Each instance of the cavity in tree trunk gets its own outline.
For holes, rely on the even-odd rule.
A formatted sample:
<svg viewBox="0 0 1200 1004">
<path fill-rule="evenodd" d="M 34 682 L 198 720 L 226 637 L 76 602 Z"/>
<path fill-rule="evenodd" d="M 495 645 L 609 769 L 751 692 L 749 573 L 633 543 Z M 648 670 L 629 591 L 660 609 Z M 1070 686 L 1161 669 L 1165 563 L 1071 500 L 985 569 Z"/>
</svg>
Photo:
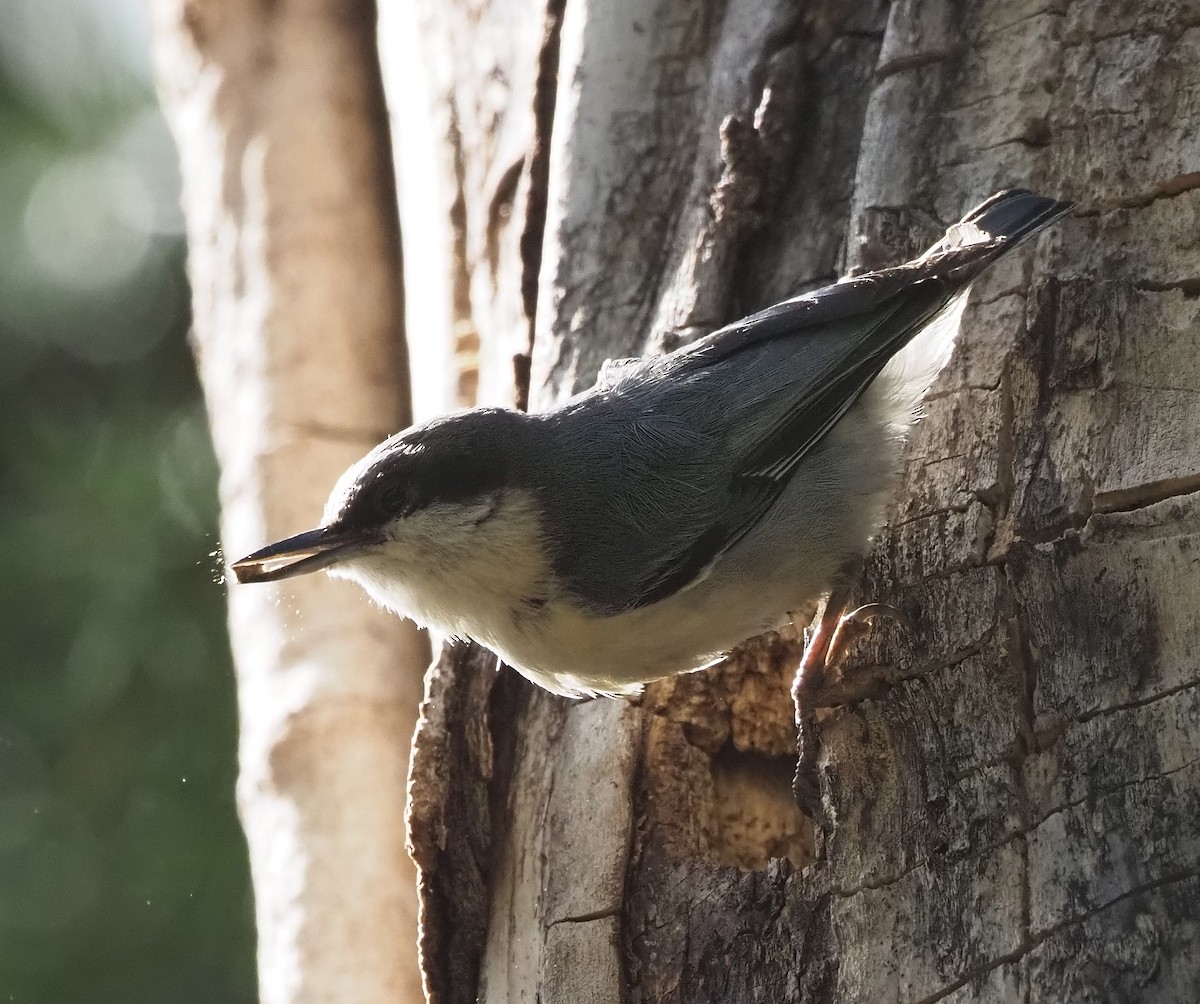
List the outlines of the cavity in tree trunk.
<svg viewBox="0 0 1200 1004">
<path fill-rule="evenodd" d="M 447 649 L 429 677 L 412 773 L 411 836 L 420 871 L 423 967 L 434 1002 L 713 1001 L 1193 1001 L 1200 982 L 1200 682 L 1195 550 L 1199 543 L 1200 241 L 1200 5 L 986 2 L 792 3 L 781 0 L 577 0 L 499 4 L 411 0 L 380 39 L 393 115 L 425 124 L 401 159 L 401 220 L 444 253 L 440 283 L 409 284 L 410 307 L 481 335 L 481 387 L 545 408 L 592 380 L 602 360 L 672 347 L 754 309 L 845 273 L 907 259 L 983 196 L 1016 184 L 1079 201 L 1078 215 L 1003 263 L 977 284 L 957 349 L 910 444 L 904 490 L 868 557 L 857 595 L 898 605 L 914 629 L 884 626 L 856 645 L 839 678 L 800 713 L 822 800 L 817 821 L 802 815 L 790 795 L 795 739 L 787 687 L 798 653 L 795 638 L 760 639 L 716 669 L 651 686 L 641 702 L 566 702 L 534 690 L 471 647 Z M 402 31 L 421 32 L 420 92 L 401 85 Z M 405 180 L 404 156 L 436 164 L 436 205 Z"/>
</svg>

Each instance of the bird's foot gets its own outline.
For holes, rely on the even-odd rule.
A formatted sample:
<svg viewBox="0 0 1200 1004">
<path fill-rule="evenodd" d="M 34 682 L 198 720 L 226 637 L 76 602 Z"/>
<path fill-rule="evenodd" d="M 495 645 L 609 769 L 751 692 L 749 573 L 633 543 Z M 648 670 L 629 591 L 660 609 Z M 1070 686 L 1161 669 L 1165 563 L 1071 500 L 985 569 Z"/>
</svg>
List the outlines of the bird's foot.
<svg viewBox="0 0 1200 1004">
<path fill-rule="evenodd" d="M 844 656 L 850 642 L 866 633 L 874 621 L 881 618 L 891 619 L 906 629 L 910 627 L 908 620 L 898 608 L 885 603 L 868 603 L 844 613 L 846 602 L 834 602 L 839 598 L 832 593 L 821 616 L 807 643 L 793 685 L 793 698 L 798 700 L 804 691 L 810 691 L 823 680 L 827 670 L 836 666 Z"/>
<path fill-rule="evenodd" d="M 906 616 L 897 608 L 891 605 L 882 603 L 869 603 L 841 615 L 830 639 L 824 658 L 824 670 L 834 667 L 844 655 L 846 648 L 852 640 L 866 633 L 876 619 L 890 619 L 906 630 L 910 630 L 911 626 Z"/>
<path fill-rule="evenodd" d="M 852 640 L 866 632 L 875 619 L 888 617 L 908 629 L 908 619 L 896 607 L 881 603 L 864 604 L 848 612 L 849 588 L 837 588 L 830 594 L 816 626 L 809 637 L 793 681 L 792 692 L 798 733 L 799 757 L 792 788 L 798 804 L 814 819 L 820 819 L 822 812 L 816 769 L 815 717 L 810 706 L 810 696 L 824 684 L 827 671 L 837 665 Z"/>
</svg>

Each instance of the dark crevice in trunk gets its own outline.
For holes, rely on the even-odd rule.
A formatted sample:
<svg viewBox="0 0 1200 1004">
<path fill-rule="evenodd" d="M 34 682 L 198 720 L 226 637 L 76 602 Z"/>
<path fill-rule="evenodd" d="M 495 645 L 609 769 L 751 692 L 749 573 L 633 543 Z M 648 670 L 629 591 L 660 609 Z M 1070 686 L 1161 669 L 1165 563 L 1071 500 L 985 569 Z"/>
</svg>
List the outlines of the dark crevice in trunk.
<svg viewBox="0 0 1200 1004">
<path fill-rule="evenodd" d="M 530 387 L 530 368 L 537 311 L 539 280 L 547 206 L 549 165 L 557 92 L 561 28 L 567 0 L 547 0 L 543 39 L 539 52 L 537 77 L 534 94 L 534 128 L 533 145 L 528 159 L 529 177 L 523 225 L 519 240 L 521 263 L 521 295 L 529 327 L 527 352 L 514 361 L 517 408 L 528 410 Z"/>
</svg>

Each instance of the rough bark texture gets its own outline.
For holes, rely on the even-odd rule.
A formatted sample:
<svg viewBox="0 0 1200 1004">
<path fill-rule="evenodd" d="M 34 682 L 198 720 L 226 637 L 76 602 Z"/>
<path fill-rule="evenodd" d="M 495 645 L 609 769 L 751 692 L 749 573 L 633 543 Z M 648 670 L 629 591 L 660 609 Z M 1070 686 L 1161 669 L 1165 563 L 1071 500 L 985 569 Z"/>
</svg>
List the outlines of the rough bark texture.
<svg viewBox="0 0 1200 1004">
<path fill-rule="evenodd" d="M 359 0 L 155 0 L 156 55 L 163 102 L 180 148 L 194 292 L 196 344 L 221 467 L 222 535 L 227 557 L 317 524 L 327 491 L 345 466 L 408 420 L 398 234 L 387 128 L 375 51 L 373 4 Z M 320 577 L 290 580 L 279 587 L 230 587 L 230 617 L 241 717 L 239 804 L 248 839 L 257 909 L 261 995 L 266 1002 L 418 1000 L 414 871 L 404 847 L 403 788 L 427 645 L 412 628 L 372 608 L 353 587 Z"/>
<path fill-rule="evenodd" d="M 802 715 L 821 793 L 820 820 L 803 818 L 789 796 L 794 743 L 787 689 L 797 645 L 785 637 L 754 642 L 722 668 L 653 686 L 640 703 L 560 701 L 493 672 L 472 649 L 448 651 L 429 681 L 412 780 L 411 830 L 421 874 L 423 962 L 436 1002 L 1132 1001 L 1191 1002 L 1200 983 L 1200 711 L 1194 551 L 1200 544 L 1200 348 L 1200 4 L 902 0 L 889 6 L 749 0 L 568 0 L 561 16 L 530 11 L 519 31 L 551 23 L 559 74 L 551 121 L 544 91 L 510 87 L 511 115 L 533 115 L 516 190 L 537 189 L 536 151 L 548 149 L 544 196 L 512 204 L 526 235 L 543 228 L 540 258 L 501 240 L 499 276 L 540 267 L 532 352 L 531 405 L 542 408 L 591 380 L 603 359 L 674 345 L 748 310 L 852 268 L 892 263 L 921 248 L 977 199 L 1014 183 L 1079 200 L 1079 214 L 993 271 L 976 289 L 956 356 L 936 387 L 910 447 L 904 491 L 867 561 L 858 594 L 901 607 L 914 630 L 885 626 L 855 646 L 841 676 Z M 477 143 L 457 148 L 455 228 L 489 203 Z M 426 17 L 468 54 L 477 31 L 504 31 L 465 2 L 427 7 Z M 478 331 L 497 330 L 507 311 L 471 283 L 465 305 Z M 450 69 L 454 115 L 487 69 L 462 56 Z"/>
<path fill-rule="evenodd" d="M 381 56 L 394 129 L 405 149 L 419 152 L 396 159 L 402 229 L 414 237 L 415 251 L 406 257 L 407 308 L 418 418 L 477 403 L 510 405 L 524 394 L 524 379 L 536 298 L 544 209 L 548 130 L 553 112 L 558 26 L 564 0 L 509 0 L 499 3 L 400 0 L 382 7 L 380 31 Z"/>
</svg>

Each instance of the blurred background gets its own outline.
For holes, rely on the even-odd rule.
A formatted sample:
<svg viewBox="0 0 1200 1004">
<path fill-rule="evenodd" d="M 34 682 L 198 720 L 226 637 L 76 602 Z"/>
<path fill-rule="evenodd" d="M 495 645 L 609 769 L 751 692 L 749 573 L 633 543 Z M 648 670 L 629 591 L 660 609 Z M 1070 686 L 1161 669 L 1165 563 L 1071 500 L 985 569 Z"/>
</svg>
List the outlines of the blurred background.
<svg viewBox="0 0 1200 1004">
<path fill-rule="evenodd" d="M 217 551 L 216 471 L 188 340 L 189 304 L 174 149 L 155 105 L 141 0 L 1 0 L 0 5 L 0 566 L 0 1002 L 247 1002 L 255 1000 L 253 916 L 245 847 L 234 809 L 236 710 Z"/>
</svg>

